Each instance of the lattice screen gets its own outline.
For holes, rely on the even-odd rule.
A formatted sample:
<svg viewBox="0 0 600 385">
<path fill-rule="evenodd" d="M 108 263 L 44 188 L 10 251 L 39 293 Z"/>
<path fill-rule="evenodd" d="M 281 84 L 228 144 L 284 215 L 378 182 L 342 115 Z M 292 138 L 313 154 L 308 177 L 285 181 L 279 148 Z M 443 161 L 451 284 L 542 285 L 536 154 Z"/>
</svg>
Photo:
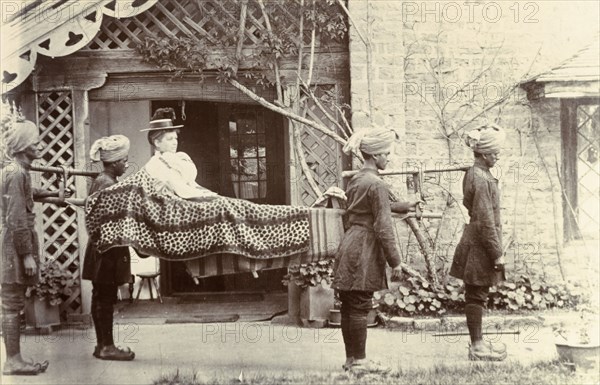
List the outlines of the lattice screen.
<svg viewBox="0 0 600 385">
<path fill-rule="evenodd" d="M 597 239 L 600 228 L 600 222 L 598 217 L 600 197 L 600 162 L 599 158 L 600 142 L 600 105 L 579 105 L 577 108 L 577 156 L 578 194 L 577 198 L 578 206 L 578 220 L 583 234 Z"/>
<path fill-rule="evenodd" d="M 237 39 L 237 32 L 239 25 L 241 1 L 228 0 L 208 1 L 210 0 L 194 1 L 161 0 L 146 12 L 133 17 L 120 19 L 108 18 L 103 21 L 100 31 L 84 50 L 99 50 L 132 49 L 140 42 L 140 37 L 145 35 L 157 37 L 163 36 L 176 37 L 186 37 L 196 41 L 206 39 L 208 44 L 217 44 L 234 45 Z M 298 16 L 299 1 L 293 0 L 284 1 L 265 1 L 267 10 L 276 8 L 281 17 L 270 21 L 274 29 L 286 31 L 291 37 L 298 36 L 299 26 Z M 258 4 L 254 1 L 249 1 L 247 7 L 247 17 L 245 27 L 244 46 L 255 46 L 261 43 L 260 32 L 264 30 L 264 20 Z M 305 42 L 310 42 L 310 30 L 304 36 Z"/>
<path fill-rule="evenodd" d="M 316 182 L 323 192 L 328 188 L 332 186 L 342 186 L 341 182 L 342 158 L 343 154 L 339 144 L 329 136 L 321 132 L 311 128 L 303 127 L 301 134 L 303 148 L 307 163 L 311 169 Z M 312 99 L 306 99 L 304 105 L 304 115 L 312 120 L 320 122 L 327 127 L 332 127 L 340 135 L 339 129 L 336 129 L 334 125 L 325 115 Z M 331 85 L 320 85 L 316 91 L 316 96 L 321 97 L 327 92 L 328 96 L 335 98 L 337 104 L 344 102 L 343 97 L 339 91 L 339 87 Z M 308 183 L 304 175 L 302 179 L 301 200 L 305 205 L 311 205 L 318 198 Z M 327 111 L 330 116 L 340 119 L 337 112 L 332 110 L 324 103 L 320 103 Z"/>
<path fill-rule="evenodd" d="M 41 138 L 44 145 L 43 156 L 43 166 L 57 166 L 74 167 L 74 162 L 73 105 L 70 91 L 57 91 L 59 92 L 41 93 L 37 95 L 38 122 L 41 132 Z M 42 256 L 43 260 L 52 259 L 58 261 L 63 268 L 69 271 L 74 278 L 79 279 L 80 273 L 79 246 L 76 211 L 71 207 L 59 207 L 55 205 L 43 203 L 41 211 L 41 230 L 37 232 L 43 235 L 43 249 Z M 61 306 L 61 313 L 66 311 L 68 313 L 81 311 L 80 288 L 78 284 L 69 298 L 65 298 Z M 35 173 L 34 177 L 39 177 L 39 185 L 43 188 L 51 190 L 57 190 L 59 186 L 59 180 L 57 174 L 51 173 Z M 69 177 L 67 186 L 75 192 L 74 177 Z"/>
</svg>

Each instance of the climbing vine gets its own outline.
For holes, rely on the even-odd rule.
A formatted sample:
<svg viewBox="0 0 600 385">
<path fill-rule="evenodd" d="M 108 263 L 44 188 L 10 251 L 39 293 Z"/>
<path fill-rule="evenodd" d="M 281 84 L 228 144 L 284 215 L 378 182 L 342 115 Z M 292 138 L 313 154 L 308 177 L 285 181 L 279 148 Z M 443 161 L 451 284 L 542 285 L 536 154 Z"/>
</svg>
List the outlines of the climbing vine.
<svg viewBox="0 0 600 385">
<path fill-rule="evenodd" d="M 186 72 L 202 74 L 205 67 L 208 53 L 207 49 L 203 44 L 196 42 L 189 38 L 170 37 L 168 38 L 147 37 L 137 47 L 138 52 L 142 55 L 144 61 L 155 64 L 159 67 L 173 72 L 173 77 L 180 77 Z"/>
</svg>

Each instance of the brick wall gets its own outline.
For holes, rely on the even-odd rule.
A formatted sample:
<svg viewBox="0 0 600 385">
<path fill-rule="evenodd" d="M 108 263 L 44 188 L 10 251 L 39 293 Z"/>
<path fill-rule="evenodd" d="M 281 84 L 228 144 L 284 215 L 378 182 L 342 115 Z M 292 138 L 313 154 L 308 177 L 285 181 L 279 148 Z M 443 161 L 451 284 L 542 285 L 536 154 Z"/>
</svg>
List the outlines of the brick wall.
<svg viewBox="0 0 600 385">
<path fill-rule="evenodd" d="M 438 168 L 456 164 L 472 164 L 472 154 L 461 140 L 464 133 L 489 120 L 507 128 L 507 142 L 501 160 L 494 171 L 501 181 L 502 192 L 503 237 L 513 237 L 514 244 L 507 252 L 511 273 L 526 272 L 552 279 L 560 279 L 559 254 L 563 254 L 562 200 L 556 165 L 561 163 L 560 106 L 556 100 L 528 101 L 523 91 L 516 85 L 521 81 L 560 64 L 588 43 L 598 28 L 598 3 L 589 1 L 571 2 L 542 1 L 532 2 L 481 2 L 349 0 L 349 8 L 356 26 L 350 32 L 350 55 L 352 122 L 355 129 L 369 127 L 371 122 L 396 129 L 401 138 L 389 168 L 407 169 L 419 164 L 426 168 Z M 466 214 L 462 208 L 461 173 L 446 173 L 435 177 L 426 184 L 427 210 L 446 212 L 439 232 L 439 219 L 426 222 L 432 238 L 438 234 L 438 264 L 448 266 L 456 243 L 461 233 Z M 396 193 L 409 198 L 404 177 L 386 177 Z M 366 47 L 360 36 L 371 38 L 371 65 L 368 69 Z M 576 257 L 562 255 L 563 264 L 580 264 Z M 368 70 L 371 74 L 372 107 L 368 97 Z M 420 257 L 412 255 L 406 258 L 416 260 Z"/>
</svg>

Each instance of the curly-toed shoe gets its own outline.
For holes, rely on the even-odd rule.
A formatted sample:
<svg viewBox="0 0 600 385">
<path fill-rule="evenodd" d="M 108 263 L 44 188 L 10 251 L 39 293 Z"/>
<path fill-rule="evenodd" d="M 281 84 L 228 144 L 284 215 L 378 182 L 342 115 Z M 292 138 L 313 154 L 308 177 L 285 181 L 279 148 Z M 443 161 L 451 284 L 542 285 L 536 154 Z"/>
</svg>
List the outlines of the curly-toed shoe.
<svg viewBox="0 0 600 385">
<path fill-rule="evenodd" d="M 385 374 L 390 372 L 391 368 L 380 363 L 375 361 L 369 360 L 360 360 L 356 361 L 350 366 L 349 371 L 355 374 L 368 374 L 366 373 L 375 374 Z"/>
<path fill-rule="evenodd" d="M 507 355 L 506 348 L 502 351 L 496 351 L 491 344 L 483 344 L 475 348 L 470 345 L 469 349 L 468 357 L 470 361 L 502 361 L 506 359 Z M 499 350 L 502 347 L 498 347 Z"/>
<path fill-rule="evenodd" d="M 97 357 L 103 360 L 126 361 L 132 361 L 135 357 L 135 353 L 128 348 L 127 347 L 123 348 L 116 347 L 115 345 L 109 345 L 111 346 L 106 346 L 101 349 Z"/>
<path fill-rule="evenodd" d="M 495 343 L 489 342 L 492 352 L 493 351 L 500 354 L 508 352 L 507 351 L 507 349 L 506 344 L 505 344 L 501 342 Z"/>
<path fill-rule="evenodd" d="M 506 352 L 507 350 L 506 344 L 505 344 L 501 342 L 496 343 L 488 342 L 482 342 L 483 345 L 491 350 L 496 353 L 502 354 Z M 469 349 L 472 349 L 472 345 L 470 344 L 468 345 Z"/>
<path fill-rule="evenodd" d="M 41 372 L 41 368 L 39 364 L 35 364 L 30 362 L 20 361 L 7 361 L 4 366 L 2 373 L 2 375 L 7 376 L 12 376 L 21 375 L 25 376 L 36 375 Z"/>
</svg>

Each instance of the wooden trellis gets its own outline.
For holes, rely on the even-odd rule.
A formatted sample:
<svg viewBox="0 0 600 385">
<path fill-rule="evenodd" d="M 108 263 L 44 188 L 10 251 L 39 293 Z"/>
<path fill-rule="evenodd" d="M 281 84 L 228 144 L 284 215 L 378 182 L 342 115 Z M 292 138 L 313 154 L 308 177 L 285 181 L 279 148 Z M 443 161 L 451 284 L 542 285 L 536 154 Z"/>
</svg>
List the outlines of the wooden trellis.
<svg viewBox="0 0 600 385">
<path fill-rule="evenodd" d="M 598 203 L 600 199 L 599 183 L 600 177 L 600 161 L 599 157 L 600 143 L 600 106 L 592 104 L 582 104 L 577 107 L 577 164 L 578 182 L 577 186 L 578 218 L 581 227 L 581 231 L 592 237 L 597 236 L 600 225 L 598 217 Z"/>
<path fill-rule="evenodd" d="M 342 164 L 343 155 L 339 144 L 330 137 L 319 131 L 311 129 L 304 129 L 301 133 L 302 146 L 307 163 L 312 171 L 316 183 L 323 192 L 328 188 L 332 186 L 341 186 L 341 180 L 340 171 L 343 169 Z M 325 115 L 312 99 L 308 98 L 304 100 L 304 116 L 320 123 L 327 127 L 331 127 L 335 128 L 332 123 Z M 307 205 L 313 204 L 318 197 L 309 185 L 305 176 L 302 177 L 301 198 L 301 202 Z M 338 91 L 339 87 L 334 85 L 319 85 L 315 91 L 316 97 L 321 97 L 325 91 Z M 321 103 L 329 115 L 340 120 L 337 112 L 330 109 L 323 103 Z M 340 92 L 333 92 L 337 99 L 341 97 Z M 336 100 L 337 105 L 344 101 Z"/>
<path fill-rule="evenodd" d="M 207 46 L 226 47 L 235 47 L 240 23 L 241 6 L 245 2 L 238 0 L 207 1 L 163 0 L 145 12 L 133 17 L 120 19 L 104 18 L 100 31 L 84 50 L 131 50 L 141 43 L 144 36 L 190 38 Z M 340 185 L 339 172 L 342 168 L 342 154 L 338 144 L 326 135 L 311 129 L 303 129 L 301 136 L 306 157 L 318 185 L 324 192 L 329 186 Z M 299 23 L 300 1 L 295 0 L 264 1 L 273 29 L 293 40 L 299 37 Z M 258 48 L 264 45 L 262 34 L 266 32 L 263 14 L 257 1 L 248 1 L 244 32 L 244 48 Z M 306 99 L 303 113 L 308 117 L 322 123 L 329 128 L 333 125 L 311 99 Z M 300 202 L 310 205 L 318 198 L 303 176 L 300 193 Z M 303 37 L 305 46 L 311 43 L 311 31 L 306 28 Z M 330 90 L 336 86 L 320 86 L 317 90 L 319 97 L 325 89 Z M 328 111 L 330 115 L 337 116 L 337 111 Z"/>
<path fill-rule="evenodd" d="M 237 39 L 237 33 L 240 23 L 240 14 L 242 1 L 227 0 L 203 1 L 187 1 L 165 0 L 159 2 L 147 11 L 133 17 L 120 19 L 106 18 L 102 23 L 100 31 L 83 50 L 101 50 L 132 49 L 141 42 L 143 36 L 189 38 L 207 45 L 234 46 Z M 300 2 L 296 0 L 265 1 L 267 12 L 276 11 L 279 16 L 270 21 L 274 28 L 289 35 L 292 40 L 297 39 L 299 28 L 298 14 L 300 7 Z M 248 1 L 247 5 L 246 20 L 244 34 L 244 46 L 248 47 L 259 46 L 262 42 L 261 34 L 265 31 L 264 20 L 261 9 L 256 1 Z M 310 33 L 308 30 L 304 36 L 305 43 L 310 43 Z"/>
<path fill-rule="evenodd" d="M 70 91 L 57 91 L 37 94 L 37 116 L 41 139 L 44 146 L 43 155 L 43 164 L 49 166 L 75 167 L 75 152 L 73 110 L 73 103 Z M 82 224 L 77 224 L 77 213 L 71 206 L 59 207 L 53 204 L 43 203 L 38 218 L 38 233 L 44 235 L 41 240 L 42 248 L 42 260 L 56 260 L 63 269 L 67 271 L 79 282 L 80 270 L 79 252 L 80 246 L 77 226 Z M 65 298 L 61 306 L 61 312 L 74 313 L 81 312 L 81 291 L 79 283 L 73 290 L 69 298 Z M 59 176 L 54 173 L 35 173 L 36 184 L 45 189 L 55 190 L 59 188 Z M 75 183 L 74 178 L 70 177 L 66 186 L 75 191 Z"/>
</svg>

